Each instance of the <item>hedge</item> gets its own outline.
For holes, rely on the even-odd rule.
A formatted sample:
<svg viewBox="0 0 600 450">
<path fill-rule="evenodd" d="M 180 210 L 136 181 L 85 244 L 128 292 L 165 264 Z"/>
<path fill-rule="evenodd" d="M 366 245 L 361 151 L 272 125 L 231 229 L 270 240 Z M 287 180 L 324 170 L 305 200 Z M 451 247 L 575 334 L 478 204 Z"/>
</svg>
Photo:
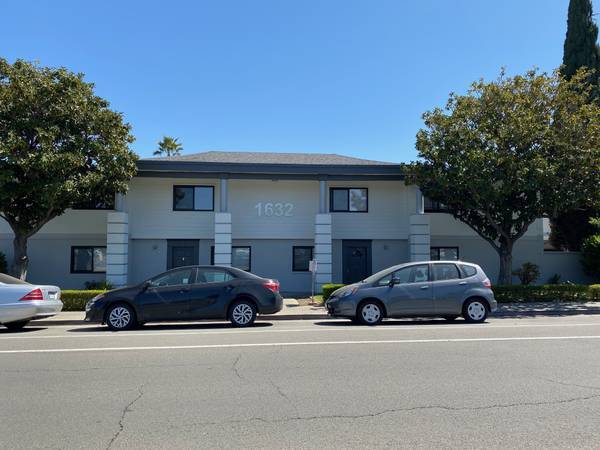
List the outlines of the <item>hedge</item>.
<svg viewBox="0 0 600 450">
<path fill-rule="evenodd" d="M 323 301 L 325 302 L 335 290 L 345 286 L 344 284 L 324 284 L 322 287 L 322 291 Z"/>
<path fill-rule="evenodd" d="M 84 311 L 86 303 L 95 296 L 105 292 L 107 292 L 102 290 L 62 290 L 61 293 L 61 299 L 63 303 L 63 311 Z"/>
<path fill-rule="evenodd" d="M 600 284 L 592 285 L 577 285 L 558 284 L 554 285 L 530 285 L 492 286 L 495 298 L 499 303 L 518 302 L 570 301 L 600 301 Z M 343 284 L 325 284 L 323 287 L 323 301 L 327 300 L 334 291 L 344 286 Z"/>
<path fill-rule="evenodd" d="M 577 285 L 558 284 L 554 285 L 531 285 L 493 286 L 492 288 L 496 299 L 499 303 L 514 302 L 533 302 L 556 301 L 600 301 L 600 285 Z"/>
</svg>

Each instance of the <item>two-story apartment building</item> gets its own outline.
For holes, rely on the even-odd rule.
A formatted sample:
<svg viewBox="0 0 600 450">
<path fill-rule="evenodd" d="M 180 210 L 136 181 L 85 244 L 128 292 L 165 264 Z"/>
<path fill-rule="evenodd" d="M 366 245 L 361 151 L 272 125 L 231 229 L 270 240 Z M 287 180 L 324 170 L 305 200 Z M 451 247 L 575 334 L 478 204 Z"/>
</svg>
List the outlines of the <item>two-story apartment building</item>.
<svg viewBox="0 0 600 450">
<path fill-rule="evenodd" d="M 462 259 L 480 264 L 493 279 L 498 273 L 498 257 L 492 248 L 469 228 L 443 212 L 443 208 L 423 199 L 417 186 L 405 186 L 400 165 L 328 154 L 207 152 L 176 157 L 139 160 L 137 176 L 131 181 L 127 195 L 117 197 L 109 209 L 74 209 L 53 220 L 29 241 L 29 279 L 35 282 L 57 284 L 64 288 L 82 288 L 85 282 L 107 280 L 116 286 L 140 282 L 164 270 L 187 264 L 210 264 L 231 265 L 268 277 L 279 279 L 284 293 L 310 293 L 312 278 L 307 266 L 312 258 L 318 262 L 317 283 L 356 281 L 388 266 L 413 260 L 440 259 Z M 564 280 L 583 281 L 577 254 L 545 252 L 541 220 L 534 223 L 515 247 L 514 264 L 530 261 L 541 265 L 543 281 L 557 272 Z M 9 226 L 0 220 L 0 250 L 12 261 L 12 235 Z"/>
</svg>

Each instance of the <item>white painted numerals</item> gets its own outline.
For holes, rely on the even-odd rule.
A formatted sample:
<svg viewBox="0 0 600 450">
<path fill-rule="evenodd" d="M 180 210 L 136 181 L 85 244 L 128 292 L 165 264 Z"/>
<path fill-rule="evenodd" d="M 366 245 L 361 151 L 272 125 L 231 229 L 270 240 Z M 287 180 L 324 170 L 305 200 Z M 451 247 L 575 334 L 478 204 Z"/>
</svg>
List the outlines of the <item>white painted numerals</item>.
<svg viewBox="0 0 600 450">
<path fill-rule="evenodd" d="M 289 217 L 293 216 L 294 205 L 291 203 L 282 203 L 278 202 L 274 203 L 269 202 L 265 203 L 259 202 L 253 207 L 257 210 L 257 214 L 260 218 L 261 216 L 270 217 L 274 216 L 277 217 Z"/>
</svg>

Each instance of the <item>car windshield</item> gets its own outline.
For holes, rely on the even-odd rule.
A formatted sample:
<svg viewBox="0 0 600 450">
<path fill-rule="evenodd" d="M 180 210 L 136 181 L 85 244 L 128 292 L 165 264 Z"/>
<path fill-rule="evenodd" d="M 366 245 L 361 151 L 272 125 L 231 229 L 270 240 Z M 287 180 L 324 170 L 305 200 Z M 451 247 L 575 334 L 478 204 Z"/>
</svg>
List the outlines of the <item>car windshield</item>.
<svg viewBox="0 0 600 450">
<path fill-rule="evenodd" d="M 377 281 L 390 273 L 395 271 L 399 269 L 399 265 L 394 267 L 385 269 L 372 275 L 361 281 L 359 282 L 362 283 L 373 283 Z"/>
<path fill-rule="evenodd" d="M 0 282 L 1 284 L 12 285 L 26 285 L 30 284 L 30 283 L 10 276 L 2 273 L 0 273 Z"/>
</svg>

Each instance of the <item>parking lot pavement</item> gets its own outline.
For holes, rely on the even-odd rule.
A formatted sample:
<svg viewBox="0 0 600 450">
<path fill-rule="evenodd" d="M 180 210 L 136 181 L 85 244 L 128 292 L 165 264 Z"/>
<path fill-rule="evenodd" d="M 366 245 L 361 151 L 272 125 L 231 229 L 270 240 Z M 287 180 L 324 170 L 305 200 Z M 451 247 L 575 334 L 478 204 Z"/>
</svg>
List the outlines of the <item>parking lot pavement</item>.
<svg viewBox="0 0 600 450">
<path fill-rule="evenodd" d="M 596 370 L 600 367 L 600 315 L 522 319 L 490 319 L 487 324 L 473 325 L 458 321 L 390 321 L 377 328 L 355 326 L 344 320 L 266 321 L 248 330 L 232 329 L 227 323 L 151 324 L 135 331 L 114 333 L 96 325 L 33 327 L 22 333 L 0 332 L 0 379 L 6 407 L 0 409 L 0 448 L 78 448 L 301 447 L 307 448 L 372 447 L 595 447 L 600 438 L 600 384 Z"/>
</svg>

